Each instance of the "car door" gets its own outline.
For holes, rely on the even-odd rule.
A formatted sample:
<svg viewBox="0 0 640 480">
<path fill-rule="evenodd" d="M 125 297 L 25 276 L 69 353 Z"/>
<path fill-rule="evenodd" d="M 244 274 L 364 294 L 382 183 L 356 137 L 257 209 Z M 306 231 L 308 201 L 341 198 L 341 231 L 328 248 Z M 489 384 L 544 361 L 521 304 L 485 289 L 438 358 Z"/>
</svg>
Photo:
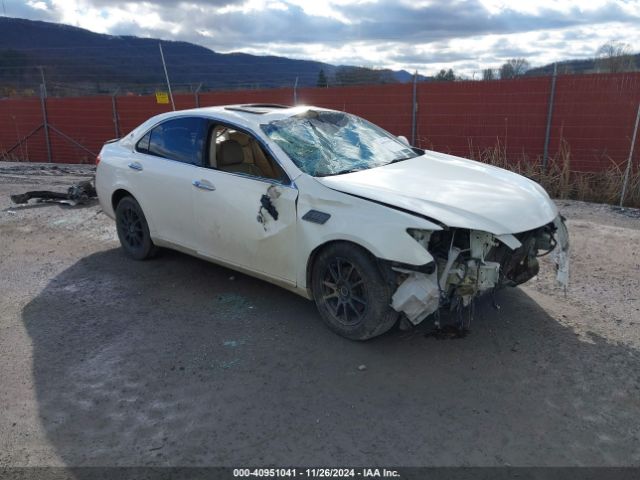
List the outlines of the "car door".
<svg viewBox="0 0 640 480">
<path fill-rule="evenodd" d="M 192 179 L 202 162 L 204 138 L 207 124 L 206 119 L 195 117 L 178 117 L 163 122 L 153 127 L 136 145 L 135 152 L 128 166 L 133 170 L 131 176 L 134 191 L 144 211 L 155 231 L 154 236 L 166 241 L 189 248 L 195 248 L 197 234 L 194 223 Z"/>
<path fill-rule="evenodd" d="M 277 179 L 266 178 L 255 172 L 249 173 L 225 171 L 217 167 L 215 163 L 199 170 L 197 176 L 193 178 L 196 194 L 194 198 L 194 212 L 198 233 L 198 251 L 204 255 L 294 285 L 296 276 L 295 266 L 296 210 L 297 189 L 284 178 Z M 252 142 L 258 142 L 253 136 L 245 133 Z M 214 135 L 209 134 L 210 142 L 215 142 Z M 216 147 L 205 149 L 214 153 Z"/>
</svg>

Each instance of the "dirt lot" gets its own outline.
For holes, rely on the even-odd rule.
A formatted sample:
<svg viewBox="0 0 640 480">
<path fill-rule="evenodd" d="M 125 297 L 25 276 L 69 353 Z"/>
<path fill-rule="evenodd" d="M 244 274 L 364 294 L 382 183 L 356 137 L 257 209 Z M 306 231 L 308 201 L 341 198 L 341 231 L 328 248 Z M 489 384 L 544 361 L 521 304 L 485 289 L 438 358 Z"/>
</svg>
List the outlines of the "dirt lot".
<svg viewBox="0 0 640 480">
<path fill-rule="evenodd" d="M 565 298 L 546 272 L 523 288 L 505 290 L 499 294 L 500 312 L 483 300 L 469 337 L 444 341 L 424 336 L 430 325 L 410 332 L 395 331 L 363 344 L 338 338 L 322 325 L 312 303 L 274 286 L 169 250 L 151 262 L 132 262 L 120 252 L 112 223 L 95 205 L 75 209 L 43 204 L 12 209 L 8 195 L 43 186 L 62 189 L 91 172 L 86 167 L 22 168 L 0 163 L 0 466 L 65 465 L 326 465 L 640 465 L 640 217 L 637 211 L 620 212 L 606 206 L 560 201 L 560 209 L 569 220 L 572 245 L 571 285 Z"/>
</svg>

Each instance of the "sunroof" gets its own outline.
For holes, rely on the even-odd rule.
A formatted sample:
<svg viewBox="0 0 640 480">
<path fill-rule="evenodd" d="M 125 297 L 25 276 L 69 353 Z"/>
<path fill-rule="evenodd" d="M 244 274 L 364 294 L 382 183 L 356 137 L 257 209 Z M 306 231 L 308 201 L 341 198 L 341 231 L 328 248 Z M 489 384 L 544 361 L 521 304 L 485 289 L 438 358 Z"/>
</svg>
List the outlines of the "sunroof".
<svg viewBox="0 0 640 480">
<path fill-rule="evenodd" d="M 275 109 L 283 109 L 290 108 L 289 106 L 278 104 L 257 103 L 255 104 L 246 104 L 237 106 L 225 107 L 226 110 L 243 112 L 247 113 L 258 114 L 264 114 L 269 112 Z"/>
<path fill-rule="evenodd" d="M 284 109 L 291 108 L 291 106 L 280 104 L 259 103 L 255 103 L 253 104 L 248 104 L 242 105 L 243 107 L 260 108 L 279 109 Z"/>
</svg>

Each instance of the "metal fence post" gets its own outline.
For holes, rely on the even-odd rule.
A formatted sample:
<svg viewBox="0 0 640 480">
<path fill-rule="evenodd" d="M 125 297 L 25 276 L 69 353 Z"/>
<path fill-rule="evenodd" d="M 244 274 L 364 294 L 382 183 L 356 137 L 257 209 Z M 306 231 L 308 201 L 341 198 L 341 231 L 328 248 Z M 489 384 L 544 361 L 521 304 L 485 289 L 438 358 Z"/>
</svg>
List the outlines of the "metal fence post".
<svg viewBox="0 0 640 480">
<path fill-rule="evenodd" d="M 119 117 L 118 118 L 117 104 L 116 97 L 120 89 L 121 88 L 117 88 L 115 92 L 112 95 L 112 105 L 113 119 L 115 131 L 116 138 L 120 138 Z"/>
<path fill-rule="evenodd" d="M 543 156 L 543 170 L 546 170 L 548 162 L 548 150 L 550 138 L 550 133 L 553 113 L 553 109 L 555 93 L 557 74 L 557 63 L 554 63 L 554 68 L 551 83 L 551 88 L 549 97 L 546 127 Z"/>
<path fill-rule="evenodd" d="M 297 76 L 296 78 L 293 90 L 293 105 L 296 106 L 297 104 L 297 87 L 299 78 Z"/>
<path fill-rule="evenodd" d="M 47 90 L 46 81 L 44 73 L 44 67 L 42 66 L 38 66 L 38 70 L 39 69 L 42 81 L 42 90 L 43 88 L 45 99 L 47 96 Z"/>
<path fill-rule="evenodd" d="M 631 142 L 630 150 L 626 167 L 625 172 L 620 202 L 619 206 L 622 207 L 626 195 L 627 185 L 632 163 L 632 159 L 634 150 L 638 127 L 640 119 L 640 103 L 639 103 L 632 137 Z"/>
<path fill-rule="evenodd" d="M 48 164 L 52 162 L 51 146 L 48 119 L 46 104 L 46 88 L 45 84 L 41 84 L 40 88 L 41 106 L 42 113 L 43 119 L 43 123 L 47 153 Z"/>
<path fill-rule="evenodd" d="M 196 89 L 194 93 L 195 101 L 196 108 L 200 108 L 200 102 L 199 93 L 201 89 L 203 84 L 201 82 Z"/>
<path fill-rule="evenodd" d="M 414 76 L 413 82 L 412 103 L 412 120 L 411 141 L 411 145 L 415 146 L 416 142 L 417 130 L 417 111 L 418 107 L 417 98 L 417 84 L 418 72 L 416 69 Z"/>
</svg>

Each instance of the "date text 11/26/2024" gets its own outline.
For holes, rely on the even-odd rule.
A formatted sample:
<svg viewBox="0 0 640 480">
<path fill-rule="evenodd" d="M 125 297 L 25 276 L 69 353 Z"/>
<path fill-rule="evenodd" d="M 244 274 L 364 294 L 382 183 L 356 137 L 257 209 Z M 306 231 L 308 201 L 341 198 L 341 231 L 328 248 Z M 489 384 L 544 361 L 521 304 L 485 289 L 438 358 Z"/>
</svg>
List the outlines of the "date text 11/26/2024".
<svg viewBox="0 0 640 480">
<path fill-rule="evenodd" d="M 259 478 L 399 478 L 400 474 L 397 470 L 382 468 L 255 468 L 251 469 L 247 468 L 233 469 L 233 478 L 248 478 L 252 477 Z"/>
</svg>

